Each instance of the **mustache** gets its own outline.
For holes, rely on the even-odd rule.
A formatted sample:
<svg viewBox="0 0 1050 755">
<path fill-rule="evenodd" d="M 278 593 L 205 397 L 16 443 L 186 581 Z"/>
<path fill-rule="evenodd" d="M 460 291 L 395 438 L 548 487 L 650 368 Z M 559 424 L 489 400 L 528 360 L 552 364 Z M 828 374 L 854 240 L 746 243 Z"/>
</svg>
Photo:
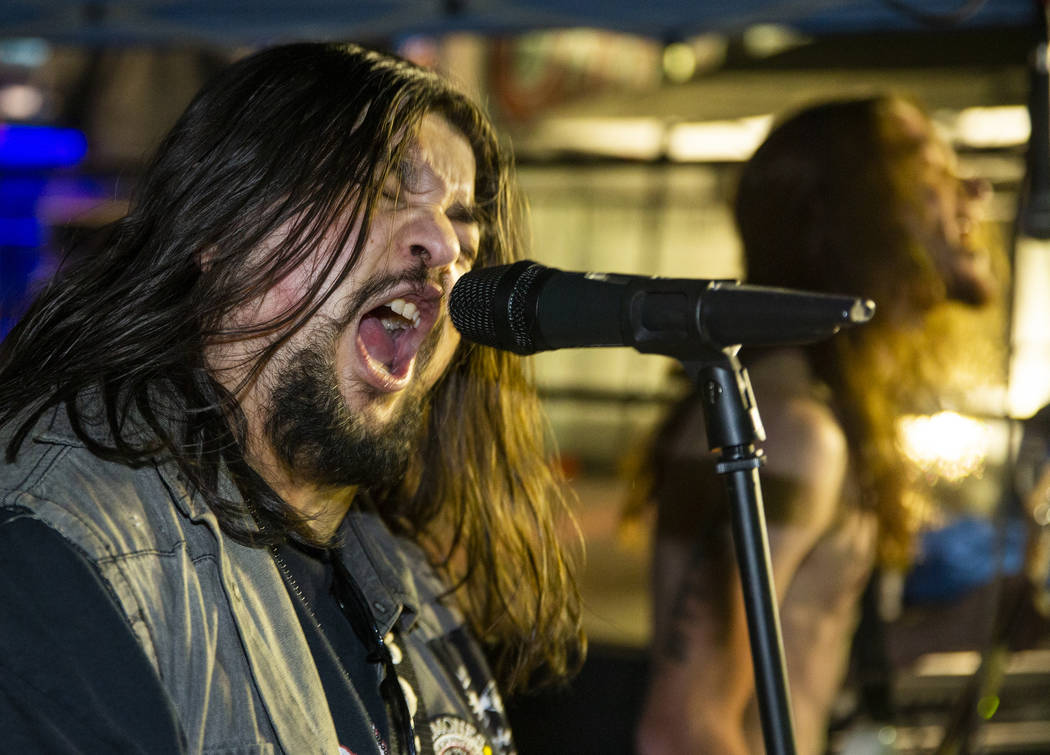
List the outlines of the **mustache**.
<svg viewBox="0 0 1050 755">
<path fill-rule="evenodd" d="M 447 277 L 429 269 L 421 259 L 417 266 L 400 273 L 370 276 L 360 284 L 347 305 L 345 313 L 336 323 L 341 327 L 346 327 L 360 315 L 365 305 L 383 291 L 409 283 L 415 288 L 421 290 L 429 283 L 433 282 L 441 288 L 443 297 L 447 297 L 449 288 Z"/>
</svg>

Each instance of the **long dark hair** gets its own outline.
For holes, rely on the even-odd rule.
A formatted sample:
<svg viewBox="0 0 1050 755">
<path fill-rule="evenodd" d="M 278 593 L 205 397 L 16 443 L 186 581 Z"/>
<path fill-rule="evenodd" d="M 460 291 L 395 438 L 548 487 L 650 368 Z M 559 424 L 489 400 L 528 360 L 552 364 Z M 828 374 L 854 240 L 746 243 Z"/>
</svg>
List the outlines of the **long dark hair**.
<svg viewBox="0 0 1050 755">
<path fill-rule="evenodd" d="M 439 76 L 394 57 L 350 45 L 303 43 L 263 50 L 230 66 L 201 91 L 159 147 L 142 178 L 129 211 L 99 251 L 64 266 L 0 347 L 0 425 L 18 423 L 5 454 L 11 462 L 36 420 L 51 407 L 63 406 L 81 440 L 98 456 L 134 465 L 159 455 L 171 458 L 232 539 L 259 547 L 291 536 L 308 540 L 307 523 L 257 476 L 244 460 L 245 420 L 235 398 L 216 381 L 205 365 L 204 346 L 268 335 L 247 382 L 317 310 L 335 285 L 347 276 L 361 254 L 379 189 L 426 113 L 439 113 L 464 134 L 474 150 L 481 239 L 477 265 L 502 264 L 520 257 L 519 205 L 510 176 L 511 164 L 481 110 Z M 395 531 L 417 539 L 454 580 L 457 595 L 477 633 L 500 649 L 496 667 L 510 687 L 542 664 L 557 674 L 566 670 L 581 643 L 579 599 L 571 565 L 557 546 L 556 527 L 567 510 L 564 489 L 547 460 L 547 439 L 534 389 L 515 356 L 462 343 L 448 372 L 432 392 L 419 461 L 399 489 L 371 492 L 379 512 Z M 266 291 L 317 252 L 317 240 L 327 235 L 334 251 L 353 241 L 353 251 L 343 268 L 331 252 L 296 306 L 261 326 L 230 327 L 227 314 Z M 219 494 L 222 471 L 231 474 L 249 506 Z M 280 228 L 283 233 L 264 259 L 253 253 Z"/>
</svg>

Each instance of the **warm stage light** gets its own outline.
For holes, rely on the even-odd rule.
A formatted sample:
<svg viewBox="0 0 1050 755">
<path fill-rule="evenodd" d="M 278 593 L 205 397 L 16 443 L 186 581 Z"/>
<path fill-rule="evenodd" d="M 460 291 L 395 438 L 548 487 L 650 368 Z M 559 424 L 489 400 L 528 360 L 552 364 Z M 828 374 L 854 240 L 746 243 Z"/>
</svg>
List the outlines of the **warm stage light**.
<svg viewBox="0 0 1050 755">
<path fill-rule="evenodd" d="M 980 474 L 995 441 L 992 431 L 985 422 L 950 411 L 944 411 L 931 415 L 905 415 L 897 421 L 901 448 L 906 457 L 926 475 L 950 482 L 956 482 L 971 475 Z"/>
</svg>

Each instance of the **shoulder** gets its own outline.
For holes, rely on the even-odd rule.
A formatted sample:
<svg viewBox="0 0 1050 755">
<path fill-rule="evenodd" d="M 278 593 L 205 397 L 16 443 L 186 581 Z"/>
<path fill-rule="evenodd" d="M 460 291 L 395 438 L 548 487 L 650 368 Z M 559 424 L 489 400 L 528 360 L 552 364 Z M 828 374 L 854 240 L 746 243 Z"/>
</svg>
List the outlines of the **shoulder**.
<svg viewBox="0 0 1050 755">
<path fill-rule="evenodd" d="M 808 369 L 798 350 L 791 350 L 784 359 L 758 365 L 753 383 L 758 407 L 767 438 L 761 446 L 766 460 L 761 475 L 770 517 L 807 534 L 806 538 L 818 537 L 834 522 L 839 511 L 850 463 L 850 450 L 843 427 Z"/>
<path fill-rule="evenodd" d="M 180 536 L 173 531 L 172 502 L 182 489 L 173 482 L 175 477 L 153 464 L 131 465 L 98 457 L 89 450 L 70 428 L 63 411 L 55 409 L 42 416 L 26 437 L 13 461 L 7 462 L 0 454 L 0 508 L 21 507 L 69 539 L 86 552 L 97 558 L 143 547 L 153 547 L 166 540 L 177 541 Z M 5 443 L 11 434 L 6 428 L 0 441 Z"/>
<path fill-rule="evenodd" d="M 767 468 L 778 475 L 797 478 L 801 481 L 821 478 L 834 473 L 841 474 L 845 471 L 849 458 L 848 444 L 842 426 L 826 404 L 811 397 L 797 396 L 759 408 L 767 438 L 763 444 Z"/>
<path fill-rule="evenodd" d="M 790 349 L 776 352 L 760 360 L 749 370 L 760 416 L 765 430 L 766 440 L 762 445 L 767 458 L 766 467 L 770 472 L 803 482 L 843 473 L 848 463 L 849 451 L 846 437 L 840 422 L 829 404 L 824 398 L 800 350 Z"/>
</svg>

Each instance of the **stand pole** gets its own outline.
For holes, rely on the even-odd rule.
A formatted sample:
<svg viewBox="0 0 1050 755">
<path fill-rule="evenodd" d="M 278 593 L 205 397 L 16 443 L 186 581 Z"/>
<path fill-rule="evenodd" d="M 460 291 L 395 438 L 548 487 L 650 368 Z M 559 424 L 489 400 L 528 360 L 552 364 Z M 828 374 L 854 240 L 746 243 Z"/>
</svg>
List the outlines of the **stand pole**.
<svg viewBox="0 0 1050 755">
<path fill-rule="evenodd" d="M 712 350 L 711 359 L 682 362 L 701 395 L 709 447 L 720 454 L 716 470 L 725 480 L 731 513 L 734 544 L 744 598 L 763 736 L 768 755 L 796 755 L 794 733 L 779 617 L 773 581 L 758 471 L 763 457 L 754 445 L 765 438 L 747 373 L 736 358 L 734 348 L 723 351 Z"/>
</svg>

